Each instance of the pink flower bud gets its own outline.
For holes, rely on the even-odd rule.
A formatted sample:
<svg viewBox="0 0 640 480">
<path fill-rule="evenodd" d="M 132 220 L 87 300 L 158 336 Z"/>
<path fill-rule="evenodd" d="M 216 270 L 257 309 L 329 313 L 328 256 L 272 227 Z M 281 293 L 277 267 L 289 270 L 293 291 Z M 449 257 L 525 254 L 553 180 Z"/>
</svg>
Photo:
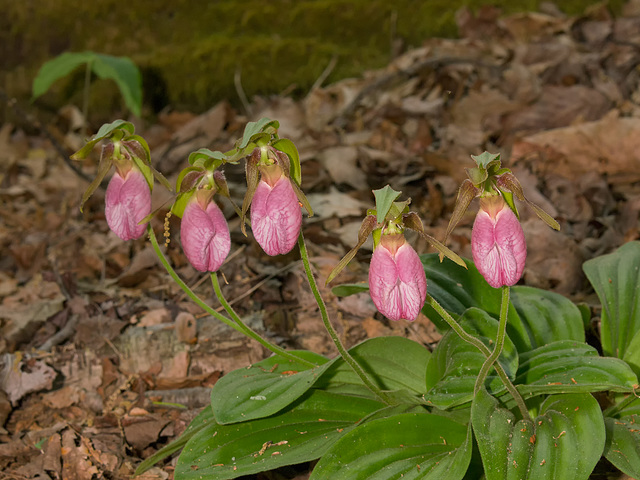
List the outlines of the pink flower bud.
<svg viewBox="0 0 640 480">
<path fill-rule="evenodd" d="M 273 179 L 263 174 L 252 199 L 251 208 L 251 226 L 255 237 L 258 243 L 267 254 L 273 256 L 290 252 L 296 243 L 300 230 L 302 219 L 301 208 L 289 178 L 283 175 Z"/>
<path fill-rule="evenodd" d="M 105 195 L 105 216 L 110 229 L 123 240 L 137 239 L 145 232 L 146 224 L 139 225 L 138 223 L 151 213 L 151 194 L 148 183 L 138 168 L 132 167 L 124 177 L 124 179 L 117 170 L 110 181 Z"/>
<path fill-rule="evenodd" d="M 204 211 L 194 196 L 185 209 L 181 223 L 181 241 L 186 257 L 195 269 L 204 272 L 213 272 L 219 269 L 230 251 L 230 234 L 225 217 L 214 201 L 209 201 Z"/>
<path fill-rule="evenodd" d="M 472 232 L 472 253 L 474 262 L 479 271 L 490 285 L 495 288 L 514 285 L 521 278 L 524 268 L 526 257 L 526 245 L 523 230 L 515 214 L 506 204 L 501 195 L 482 198 L 480 202 L 480 209 L 475 220 Z"/>
<path fill-rule="evenodd" d="M 396 235 L 383 235 L 380 243 L 373 253 L 370 266 L 369 279 L 370 295 L 377 309 L 388 318 L 392 320 L 406 319 L 413 322 L 418 316 L 423 306 L 426 296 L 426 278 L 424 269 L 419 257 L 415 251 L 405 240 L 402 234 Z"/>
</svg>

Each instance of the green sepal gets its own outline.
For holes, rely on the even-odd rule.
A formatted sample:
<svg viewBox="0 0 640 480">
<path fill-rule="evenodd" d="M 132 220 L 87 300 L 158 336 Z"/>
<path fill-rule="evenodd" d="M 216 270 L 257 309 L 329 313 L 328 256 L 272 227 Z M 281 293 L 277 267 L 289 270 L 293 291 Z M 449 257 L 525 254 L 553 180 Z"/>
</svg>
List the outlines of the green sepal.
<svg viewBox="0 0 640 480">
<path fill-rule="evenodd" d="M 513 212 L 518 220 L 520 219 L 518 210 L 514 202 L 513 195 L 510 191 L 501 190 L 500 191 L 505 202 Z"/>
<path fill-rule="evenodd" d="M 471 180 L 465 179 L 460 186 L 456 199 L 454 210 L 451 216 L 442 244 L 446 245 L 448 238 L 455 227 L 463 217 L 471 202 L 478 194 L 479 190 L 476 188 Z M 440 260 L 443 261 L 443 256 L 440 254 Z"/>
<path fill-rule="evenodd" d="M 378 224 L 383 224 L 395 200 L 400 196 L 402 192 L 393 190 L 388 184 L 384 187 L 373 191 L 376 203 L 377 219 Z"/>
<path fill-rule="evenodd" d="M 227 158 L 225 154 L 219 151 L 212 151 L 206 148 L 202 148 L 189 154 L 188 161 L 190 165 L 201 167 L 208 169 L 215 169 L 222 165 Z"/>
<path fill-rule="evenodd" d="M 132 123 L 120 119 L 107 124 L 103 124 L 95 135 L 79 150 L 69 157 L 73 160 L 81 160 L 87 157 L 96 145 L 99 142 L 104 139 L 113 135 L 117 136 L 118 141 L 128 134 L 129 135 L 133 135 L 134 131 L 134 127 Z M 120 133 L 116 131 L 121 130 Z"/>
<path fill-rule="evenodd" d="M 360 247 L 364 244 L 368 237 L 377 226 L 376 218 L 372 215 L 367 215 L 364 219 L 359 230 L 357 243 L 339 262 L 330 273 L 325 282 L 325 286 L 332 281 L 346 266 L 355 256 Z"/>
<path fill-rule="evenodd" d="M 473 185 L 479 188 L 488 178 L 488 173 L 486 169 L 477 167 L 471 168 L 464 168 L 469 178 Z"/>
<path fill-rule="evenodd" d="M 294 143 L 289 139 L 282 138 L 272 143 L 272 147 L 288 155 L 290 162 L 290 178 L 292 178 L 298 186 L 301 186 L 301 169 L 299 153 Z"/>
<path fill-rule="evenodd" d="M 403 222 L 406 227 L 419 233 L 422 237 L 424 239 L 440 252 L 440 257 L 445 256 L 457 264 L 465 268 L 466 269 L 467 267 L 464 261 L 459 256 L 437 240 L 425 232 L 423 224 L 416 212 L 409 212 L 403 216 Z"/>
<path fill-rule="evenodd" d="M 191 166 L 183 169 L 180 173 L 176 181 L 176 191 L 180 194 L 184 193 L 196 187 L 199 179 L 206 174 L 205 170 L 199 167 Z"/>
<path fill-rule="evenodd" d="M 154 176 L 149 165 L 143 160 L 136 156 L 132 156 L 131 159 L 136 166 L 142 173 L 149 187 L 151 192 L 153 188 L 153 184 Z"/>
<path fill-rule="evenodd" d="M 95 178 L 93 180 L 83 194 L 80 206 L 80 211 L 83 212 L 83 207 L 86 202 L 91 196 L 99 186 L 106 175 L 110 169 L 113 163 L 111 152 L 107 156 L 104 151 L 108 149 L 104 146 L 103 148 Z"/>
<path fill-rule="evenodd" d="M 500 153 L 494 154 L 484 151 L 483 153 L 477 156 L 471 155 L 471 157 L 476 163 L 478 167 L 488 170 L 493 167 L 500 164 Z"/>
<path fill-rule="evenodd" d="M 255 122 L 250 122 L 246 125 L 243 136 L 238 145 L 238 149 L 244 149 L 248 145 L 250 141 L 255 141 L 253 137 L 264 132 L 270 135 L 275 135 L 279 127 L 279 123 L 277 120 L 273 120 L 266 118 L 262 118 Z"/>
<path fill-rule="evenodd" d="M 177 217 L 182 218 L 185 209 L 191 198 L 195 193 L 195 189 L 178 194 L 171 208 L 171 213 Z"/>
</svg>

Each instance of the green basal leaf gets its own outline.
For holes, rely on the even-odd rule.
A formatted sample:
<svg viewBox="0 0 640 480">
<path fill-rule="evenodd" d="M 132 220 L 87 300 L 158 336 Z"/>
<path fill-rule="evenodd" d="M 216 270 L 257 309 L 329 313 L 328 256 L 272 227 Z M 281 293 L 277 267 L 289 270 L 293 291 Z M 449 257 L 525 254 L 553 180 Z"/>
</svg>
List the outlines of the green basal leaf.
<svg viewBox="0 0 640 480">
<path fill-rule="evenodd" d="M 448 331 L 439 342 L 427 367 L 426 379 L 427 393 L 424 397 L 428 405 L 434 405 L 439 408 L 449 408 L 472 401 L 475 382 L 481 367 L 486 357 L 475 347 L 462 340 L 454 331 Z M 498 327 L 498 321 L 483 311 L 476 308 L 469 308 L 458 320 L 464 330 L 480 339 L 488 348 L 492 350 Z M 510 378 L 514 378 L 518 367 L 518 355 L 514 345 L 508 336 L 505 339 L 504 348 L 499 361 Z M 485 384 L 493 392 L 499 392 L 504 390 L 504 386 L 499 378 L 492 369 Z"/>
<path fill-rule="evenodd" d="M 413 341 L 403 337 L 379 337 L 369 339 L 350 349 L 349 353 L 362 367 L 377 386 L 386 391 L 407 393 L 396 395 L 399 403 L 417 404 L 421 402 L 420 396 L 426 392 L 424 381 L 426 370 L 431 354 L 425 347 Z M 354 373 L 352 368 L 340 358 L 329 367 L 315 384 L 315 388 L 326 389 L 338 389 L 343 392 L 355 385 L 359 387 L 363 385 L 361 379 Z M 365 393 L 377 399 L 370 391 Z"/>
<path fill-rule="evenodd" d="M 135 477 L 147 471 L 157 463 L 183 448 L 194 435 L 203 429 L 210 423 L 215 423 L 212 407 L 207 406 L 193 419 L 187 428 L 180 437 L 162 448 L 139 464 L 134 473 Z"/>
<path fill-rule="evenodd" d="M 423 410 L 411 413 L 404 413 L 368 421 L 360 425 L 338 440 L 320 460 L 312 472 L 311 480 L 357 480 L 361 479 L 392 480 L 398 479 L 447 480 L 459 480 L 463 478 L 467 470 L 471 457 L 471 428 L 445 417 L 431 414 Z"/>
<path fill-rule="evenodd" d="M 249 122 L 245 128 L 243 136 L 238 146 L 239 149 L 244 149 L 249 143 L 254 135 L 264 132 L 271 134 L 276 132 L 279 127 L 279 122 L 275 120 L 271 120 L 267 118 L 262 118 L 255 122 Z"/>
<path fill-rule="evenodd" d="M 584 333 L 580 311 L 571 301 L 558 294 L 530 287 L 516 286 L 511 288 L 511 302 L 508 313 L 507 333 L 516 346 L 519 352 L 524 352 L 548 343 L 561 340 L 569 340 L 584 341 Z M 464 260 L 469 269 L 465 270 L 451 263 L 440 263 L 437 254 L 421 255 L 427 279 L 429 293 L 455 318 L 468 308 L 475 307 L 482 309 L 495 318 L 499 318 L 501 298 L 500 289 L 495 289 L 489 286 L 470 260 Z M 448 326 L 430 306 L 425 305 L 422 312 L 442 330 L 448 330 Z"/>
<path fill-rule="evenodd" d="M 585 336 L 581 312 L 575 304 L 565 297 L 553 292 L 526 286 L 516 286 L 511 288 L 511 301 L 519 316 L 519 321 L 510 318 L 511 324 L 508 329 L 509 335 L 518 347 L 519 353 L 561 340 L 572 340 L 578 342 L 584 342 Z"/>
<path fill-rule="evenodd" d="M 500 406 L 497 400 L 487 393 L 485 389 L 480 389 L 472 404 L 472 425 L 481 455 L 487 480 L 519 479 L 528 480 L 583 480 L 587 479 L 601 456 L 605 445 L 605 429 L 602 414 L 597 402 L 590 394 L 567 394 L 550 396 L 541 404 L 541 413 L 533 422 L 529 419 L 516 421 L 514 414 Z"/>
<path fill-rule="evenodd" d="M 640 376 L 640 331 L 637 331 L 630 341 L 626 351 L 623 358 L 624 361 L 631 366 L 636 375 Z"/>
<path fill-rule="evenodd" d="M 603 351 L 606 355 L 624 358 L 630 343 L 640 328 L 640 242 L 635 241 L 625 244 L 613 253 L 589 260 L 583 264 L 583 269 L 587 277 L 592 284 L 602 304 L 601 325 L 601 340 Z"/>
<path fill-rule="evenodd" d="M 280 139 L 271 145 L 278 150 L 283 152 L 287 154 L 290 160 L 290 175 L 294 180 L 298 186 L 301 186 L 301 169 L 299 153 L 295 145 L 291 140 L 287 139 Z"/>
<path fill-rule="evenodd" d="M 489 168 L 490 164 L 497 161 L 500 161 L 500 153 L 494 154 L 490 153 L 486 151 L 481 154 L 477 156 L 471 155 L 471 158 L 477 163 L 478 167 L 485 168 Z"/>
<path fill-rule="evenodd" d="M 320 374 L 326 370 L 334 361 L 328 362 L 325 357 L 306 351 L 298 351 L 294 353 L 306 360 L 316 363 L 321 366 L 310 369 L 306 364 L 294 362 L 288 359 L 276 355 L 248 367 L 235 370 L 222 377 L 213 387 L 211 395 L 211 403 L 214 409 L 216 419 L 219 424 L 229 424 L 269 416 L 279 411 L 296 400 L 314 385 Z"/>
<path fill-rule="evenodd" d="M 384 223 L 386 217 L 394 202 L 401 194 L 401 192 L 393 190 L 388 184 L 384 187 L 373 191 L 375 197 L 377 214 L 377 220 L 378 224 Z"/>
<path fill-rule="evenodd" d="M 368 283 L 360 283 L 358 284 L 343 284 L 332 288 L 332 292 L 335 296 L 342 297 L 350 296 L 351 295 L 369 291 L 369 287 Z"/>
<path fill-rule="evenodd" d="M 452 316 L 457 317 L 470 307 L 476 307 L 486 311 L 495 318 L 499 318 L 501 301 L 501 290 L 490 287 L 476 268 L 471 260 L 465 259 L 467 270 L 451 262 L 440 263 L 438 254 L 427 254 L 420 257 L 425 269 L 428 291 Z M 425 305 L 422 310 L 425 315 L 440 329 L 446 332 L 449 328 L 445 321 L 430 306 Z M 508 324 L 519 320 L 518 315 L 514 307 L 510 304 L 508 316 Z"/>
<path fill-rule="evenodd" d="M 223 480 L 274 469 L 286 465 L 301 463 L 319 458 L 338 440 L 350 431 L 364 418 L 383 407 L 382 403 L 366 398 L 312 389 L 283 410 L 269 417 L 229 425 L 209 424 L 192 438 L 183 449 L 176 466 L 175 477 L 184 480 L 216 479 Z"/>
<path fill-rule="evenodd" d="M 606 432 L 607 435 L 604 453 L 605 458 L 621 471 L 633 478 L 640 478 L 640 415 L 632 415 L 619 418 L 605 418 Z"/>
<path fill-rule="evenodd" d="M 594 348 L 584 343 L 565 340 L 552 343 L 520 354 L 520 365 L 514 382 L 523 395 L 534 395 L 554 393 L 570 393 L 604 391 L 630 392 L 637 383 L 637 378 L 629 366 L 621 360 L 609 357 L 600 357 Z"/>
</svg>

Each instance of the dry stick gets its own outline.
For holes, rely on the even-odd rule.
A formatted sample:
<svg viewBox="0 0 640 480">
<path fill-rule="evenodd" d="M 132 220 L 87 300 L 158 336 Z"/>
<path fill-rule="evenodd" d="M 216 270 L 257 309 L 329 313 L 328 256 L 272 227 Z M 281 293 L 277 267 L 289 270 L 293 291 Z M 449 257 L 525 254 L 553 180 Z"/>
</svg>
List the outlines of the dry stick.
<svg viewBox="0 0 640 480">
<path fill-rule="evenodd" d="M 337 63 L 338 57 L 337 55 L 333 55 L 327 66 L 316 80 L 309 91 L 310 93 L 317 89 L 321 87 L 324 82 L 332 72 L 335 67 Z"/>
<path fill-rule="evenodd" d="M 49 140 L 54 148 L 67 166 L 77 174 L 81 178 L 90 183 L 93 180 L 83 172 L 70 160 L 69 155 L 65 149 L 50 131 L 34 117 L 23 110 L 18 104 L 17 100 L 8 96 L 4 90 L 0 88 L 0 100 L 10 107 L 21 120 L 35 128 Z"/>
<path fill-rule="evenodd" d="M 486 357 L 492 355 L 487 346 L 478 339 L 467 333 L 453 318 L 431 295 L 427 294 L 426 299 L 426 303 L 430 305 L 463 340 L 477 348 Z M 500 363 L 496 362 L 494 366 L 503 383 L 516 402 L 523 419 L 531 419 L 524 400 L 516 388 L 507 375 L 504 369 Z"/>
<path fill-rule="evenodd" d="M 238 66 L 234 74 L 234 86 L 244 108 L 247 115 L 250 116 L 253 114 L 252 108 L 244 91 L 241 80 L 241 70 Z"/>
</svg>

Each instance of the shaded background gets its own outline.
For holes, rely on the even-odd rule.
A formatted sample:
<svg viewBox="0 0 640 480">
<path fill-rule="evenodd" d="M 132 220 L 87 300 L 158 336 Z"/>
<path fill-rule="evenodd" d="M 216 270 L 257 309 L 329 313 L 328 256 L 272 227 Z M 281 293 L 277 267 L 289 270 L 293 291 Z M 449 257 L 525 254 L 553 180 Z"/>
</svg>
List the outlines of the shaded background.
<svg viewBox="0 0 640 480">
<path fill-rule="evenodd" d="M 361 75 L 365 70 L 382 67 L 408 47 L 418 47 L 429 37 L 454 37 L 458 34 L 455 22 L 456 11 L 465 5 L 476 11 L 480 5 L 496 5 L 503 14 L 544 9 L 574 15 L 583 13 L 588 6 L 600 3 L 595 0 L 560 0 L 554 4 L 533 0 L 427 0 L 418 2 L 413 0 L 303 0 L 247 1 L 227 0 L 205 2 L 178 0 L 147 0 L 132 2 L 101 0 L 93 2 L 24 0 L 19 2 L 2 0 L 0 10 L 0 85 L 11 95 L 24 99 L 29 98 L 32 80 L 42 63 L 66 51 L 92 50 L 99 53 L 131 57 L 142 70 L 146 113 L 156 113 L 166 106 L 200 113 L 221 99 L 239 103 L 234 81 L 235 71 L 240 70 L 243 87 L 248 97 L 286 92 L 299 96 L 306 93 L 335 55 L 337 62 L 327 81 L 331 83 L 342 78 Z M 80 104 L 84 77 L 84 70 L 80 68 L 71 78 L 57 82 L 52 91 L 37 102 L 38 108 L 55 110 L 66 103 Z M 99 81 L 94 85 L 91 101 L 93 114 L 106 122 L 115 105 L 121 105 L 118 93 L 110 81 Z M 608 5 L 615 14 L 620 12 L 624 0 L 609 0 Z"/>
</svg>

